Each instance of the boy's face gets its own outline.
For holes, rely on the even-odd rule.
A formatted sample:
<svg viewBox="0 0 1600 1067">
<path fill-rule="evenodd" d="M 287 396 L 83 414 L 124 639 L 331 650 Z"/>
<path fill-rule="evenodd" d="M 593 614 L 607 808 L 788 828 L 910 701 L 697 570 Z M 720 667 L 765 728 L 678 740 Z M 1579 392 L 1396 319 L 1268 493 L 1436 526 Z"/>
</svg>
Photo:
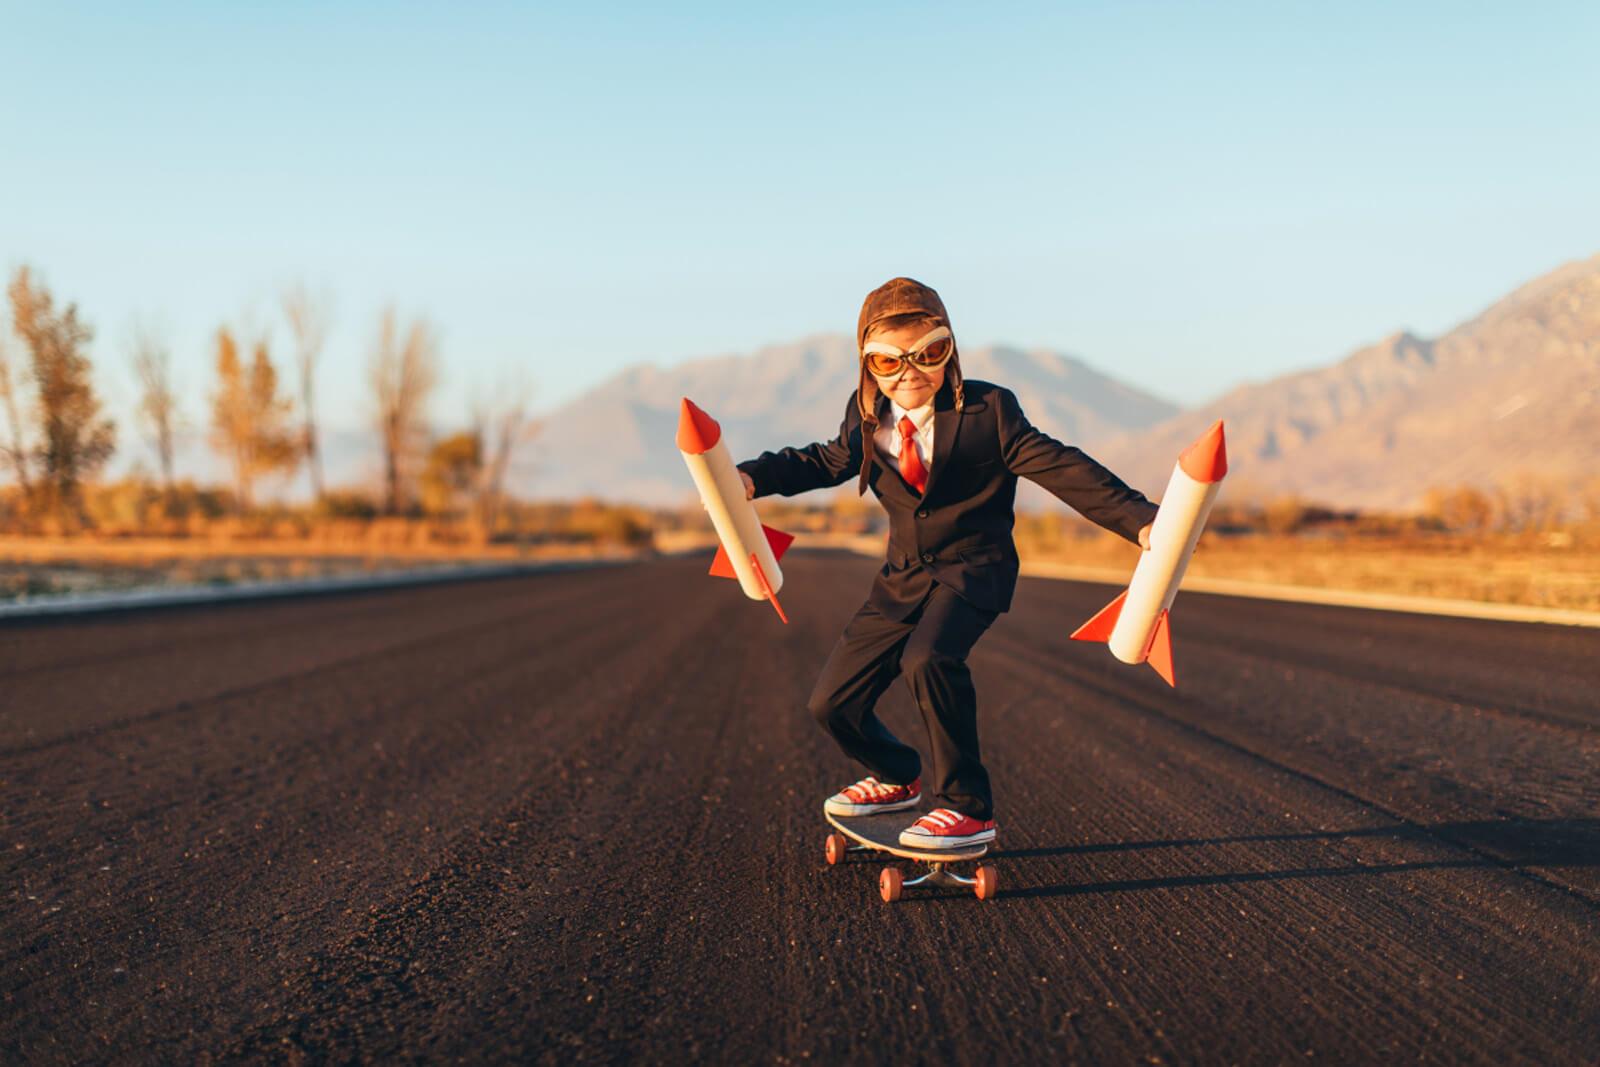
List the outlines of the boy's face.
<svg viewBox="0 0 1600 1067">
<path fill-rule="evenodd" d="M 948 363 L 934 369 L 925 370 L 909 364 L 898 379 L 891 383 L 881 378 L 876 379 L 880 390 L 905 409 L 915 409 L 929 402 L 943 384 Z M 930 331 L 927 324 L 916 324 L 907 327 L 874 329 L 868 336 L 868 340 L 880 341 L 904 350 L 923 338 Z"/>
</svg>

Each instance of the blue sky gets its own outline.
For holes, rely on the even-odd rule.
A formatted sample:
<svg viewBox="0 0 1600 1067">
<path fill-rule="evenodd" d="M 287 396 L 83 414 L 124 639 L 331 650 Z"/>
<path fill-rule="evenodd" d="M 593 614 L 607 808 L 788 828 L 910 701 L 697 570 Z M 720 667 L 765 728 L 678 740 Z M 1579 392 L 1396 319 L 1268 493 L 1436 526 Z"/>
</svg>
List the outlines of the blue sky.
<svg viewBox="0 0 1600 1067">
<path fill-rule="evenodd" d="M 519 376 L 531 379 L 548 407 L 630 363 L 740 351 L 822 330 L 849 331 L 864 291 L 893 274 L 910 273 L 941 289 L 963 340 L 1057 347 L 1178 402 L 1197 402 L 1233 383 L 1328 361 L 1402 326 L 1435 334 L 1559 262 L 1600 252 L 1600 4 L 1180 4 L 434 5 L 0 3 L 0 268 L 30 263 L 99 328 L 95 354 L 116 410 L 126 410 L 126 340 L 138 316 L 167 325 L 196 422 L 210 381 L 209 334 L 224 320 L 277 327 L 275 293 L 296 277 L 332 290 L 338 305 L 323 386 L 327 422 L 353 427 L 365 421 L 364 367 L 379 308 L 388 300 L 439 325 L 448 379 L 433 412 L 442 425 L 461 418 L 469 395 Z"/>
</svg>

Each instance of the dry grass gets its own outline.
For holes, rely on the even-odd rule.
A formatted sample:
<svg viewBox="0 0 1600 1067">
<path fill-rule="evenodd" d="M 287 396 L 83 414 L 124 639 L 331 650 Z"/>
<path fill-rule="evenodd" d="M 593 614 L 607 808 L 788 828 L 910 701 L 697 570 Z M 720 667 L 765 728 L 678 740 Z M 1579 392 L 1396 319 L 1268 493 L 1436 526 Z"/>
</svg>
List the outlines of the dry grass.
<svg viewBox="0 0 1600 1067">
<path fill-rule="evenodd" d="M 1190 575 L 1264 583 L 1591 611 L 1600 610 L 1600 546 L 1572 534 L 1461 536 L 1457 535 L 1339 538 L 1263 534 L 1222 537 L 1207 533 L 1190 566 Z M 1018 543 L 1025 559 L 1098 566 L 1129 573 L 1136 562 L 1138 550 L 1110 534 L 1100 534 L 1046 543 Z"/>
</svg>

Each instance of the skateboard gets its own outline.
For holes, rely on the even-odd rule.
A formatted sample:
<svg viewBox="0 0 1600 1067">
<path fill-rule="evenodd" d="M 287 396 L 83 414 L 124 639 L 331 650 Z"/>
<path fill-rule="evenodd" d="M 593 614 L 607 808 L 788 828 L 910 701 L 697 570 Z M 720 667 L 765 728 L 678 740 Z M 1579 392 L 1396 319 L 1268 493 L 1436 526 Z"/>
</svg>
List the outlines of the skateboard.
<svg viewBox="0 0 1600 1067">
<path fill-rule="evenodd" d="M 876 851 L 922 863 L 930 869 L 910 880 L 903 879 L 900 869 L 892 866 L 883 868 L 879 880 L 879 894 L 885 902 L 899 901 L 906 890 L 925 888 L 971 888 L 980 900 L 994 900 L 998 890 L 998 872 L 993 865 L 980 865 L 969 879 L 949 869 L 950 864 L 981 859 L 990 852 L 989 843 L 976 844 L 954 849 L 929 850 L 906 847 L 898 842 L 899 833 L 915 819 L 915 811 L 853 817 L 835 816 L 824 811 L 825 818 L 837 832 L 827 835 L 825 853 L 829 866 L 841 863 L 850 851 Z"/>
</svg>

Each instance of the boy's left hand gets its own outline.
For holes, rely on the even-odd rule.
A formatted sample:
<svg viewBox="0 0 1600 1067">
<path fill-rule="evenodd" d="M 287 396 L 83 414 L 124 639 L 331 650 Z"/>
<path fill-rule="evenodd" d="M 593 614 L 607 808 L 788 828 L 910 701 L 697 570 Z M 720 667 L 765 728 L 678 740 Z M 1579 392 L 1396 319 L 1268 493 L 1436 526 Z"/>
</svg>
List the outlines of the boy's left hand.
<svg viewBox="0 0 1600 1067">
<path fill-rule="evenodd" d="M 1153 524 L 1147 524 L 1138 531 L 1138 541 L 1144 551 L 1149 551 L 1151 547 L 1150 536 Z"/>
</svg>

